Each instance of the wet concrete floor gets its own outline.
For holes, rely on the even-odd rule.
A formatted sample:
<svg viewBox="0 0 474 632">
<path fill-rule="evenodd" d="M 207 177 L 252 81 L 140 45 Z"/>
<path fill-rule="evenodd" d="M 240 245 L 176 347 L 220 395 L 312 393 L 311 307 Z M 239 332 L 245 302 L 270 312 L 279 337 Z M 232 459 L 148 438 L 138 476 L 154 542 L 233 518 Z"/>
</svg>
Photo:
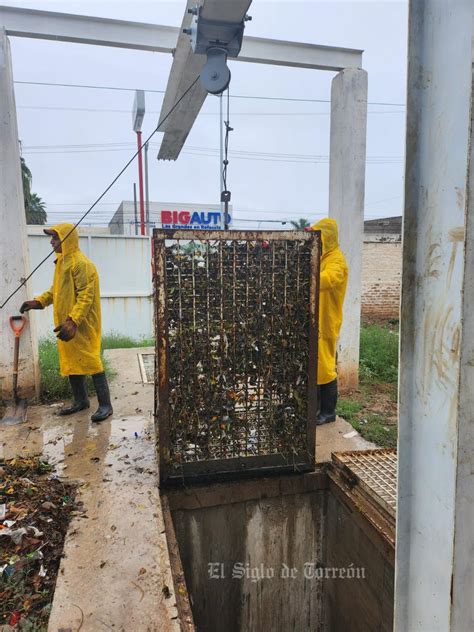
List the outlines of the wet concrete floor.
<svg viewBox="0 0 474 632">
<path fill-rule="evenodd" d="M 91 409 L 67 418 L 57 417 L 58 406 L 30 408 L 27 424 L 0 428 L 0 457 L 9 458 L 19 455 L 42 454 L 53 464 L 59 477 L 80 482 L 77 497 L 83 509 L 73 520 L 68 531 L 49 624 L 49 632 L 69 631 L 94 632 L 101 630 L 163 632 L 180 630 L 176 606 L 159 494 L 154 431 L 152 423 L 153 387 L 141 383 L 136 350 L 115 350 L 108 352 L 110 363 L 118 374 L 111 387 L 115 412 L 113 418 L 99 424 L 92 424 L 89 418 L 96 400 L 91 400 Z"/>
</svg>

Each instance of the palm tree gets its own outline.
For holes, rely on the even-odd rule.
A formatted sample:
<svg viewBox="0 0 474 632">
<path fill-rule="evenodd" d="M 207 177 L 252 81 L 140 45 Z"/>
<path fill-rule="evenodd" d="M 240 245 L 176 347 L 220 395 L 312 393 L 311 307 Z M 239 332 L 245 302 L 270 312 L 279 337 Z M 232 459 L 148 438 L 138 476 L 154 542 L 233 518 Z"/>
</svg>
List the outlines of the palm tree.
<svg viewBox="0 0 474 632">
<path fill-rule="evenodd" d="M 28 207 L 29 202 L 31 193 L 32 175 L 30 170 L 26 164 L 25 159 L 21 156 L 21 170 L 23 190 L 25 209 L 25 211 Z"/>
<path fill-rule="evenodd" d="M 297 230 L 303 230 L 311 225 L 309 221 L 305 218 L 301 218 L 297 221 L 291 221 L 292 226 Z"/>
<path fill-rule="evenodd" d="M 32 179 L 32 173 L 26 164 L 25 159 L 21 156 L 21 169 L 22 179 L 25 210 L 27 224 L 44 225 L 47 221 L 47 212 L 46 214 L 45 204 L 39 196 L 31 191 Z"/>
<path fill-rule="evenodd" d="M 26 210 L 27 224 L 43 225 L 47 223 L 47 214 L 45 208 L 45 204 L 43 200 L 35 193 L 31 193 L 28 207 Z"/>
</svg>

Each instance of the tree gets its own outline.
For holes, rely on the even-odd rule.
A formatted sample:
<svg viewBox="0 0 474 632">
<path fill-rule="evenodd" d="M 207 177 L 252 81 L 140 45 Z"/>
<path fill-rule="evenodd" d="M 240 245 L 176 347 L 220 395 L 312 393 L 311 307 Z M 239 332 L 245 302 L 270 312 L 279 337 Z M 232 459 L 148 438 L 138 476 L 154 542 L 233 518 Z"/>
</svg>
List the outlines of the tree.
<svg viewBox="0 0 474 632">
<path fill-rule="evenodd" d="M 25 159 L 21 156 L 21 173 L 22 177 L 23 191 L 25 206 L 25 211 L 27 208 L 29 203 L 31 192 L 32 176 L 31 172 L 26 164 Z"/>
<path fill-rule="evenodd" d="M 311 225 L 309 221 L 305 218 L 301 218 L 297 221 L 291 221 L 292 226 L 297 230 L 303 230 Z"/>
<path fill-rule="evenodd" d="M 47 221 L 47 214 L 45 208 L 45 204 L 43 200 L 35 193 L 31 193 L 30 196 L 29 206 L 26 211 L 27 221 L 28 224 L 44 225 Z"/>
<path fill-rule="evenodd" d="M 45 204 L 39 196 L 31 191 L 32 179 L 32 175 L 30 170 L 26 164 L 25 159 L 21 156 L 21 169 L 23 189 L 25 207 L 25 211 L 27 224 L 42 225 L 46 224 L 47 220 L 47 215 L 45 207 Z"/>
</svg>

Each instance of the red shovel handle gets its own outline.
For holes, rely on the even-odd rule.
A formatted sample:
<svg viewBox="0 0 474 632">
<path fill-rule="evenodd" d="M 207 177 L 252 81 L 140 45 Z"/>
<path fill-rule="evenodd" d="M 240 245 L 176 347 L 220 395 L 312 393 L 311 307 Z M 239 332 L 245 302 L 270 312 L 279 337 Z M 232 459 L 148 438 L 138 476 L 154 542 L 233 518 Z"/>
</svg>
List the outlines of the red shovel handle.
<svg viewBox="0 0 474 632">
<path fill-rule="evenodd" d="M 27 319 L 23 316 L 14 316 L 10 317 L 9 322 L 10 322 L 10 326 L 16 338 L 20 337 L 27 323 Z"/>
</svg>

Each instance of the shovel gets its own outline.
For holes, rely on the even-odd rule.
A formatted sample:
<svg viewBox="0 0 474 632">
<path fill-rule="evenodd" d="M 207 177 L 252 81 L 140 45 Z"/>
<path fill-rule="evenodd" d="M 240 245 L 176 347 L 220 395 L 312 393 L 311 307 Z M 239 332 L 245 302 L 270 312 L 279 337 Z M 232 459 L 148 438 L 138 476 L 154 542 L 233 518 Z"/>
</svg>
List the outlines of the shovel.
<svg viewBox="0 0 474 632">
<path fill-rule="evenodd" d="M 12 316 L 9 320 L 11 328 L 15 336 L 13 370 L 13 396 L 12 401 L 8 406 L 5 414 L 0 424 L 7 425 L 15 425 L 26 421 L 27 417 L 27 399 L 19 399 L 18 394 L 18 373 L 19 357 L 20 337 L 27 323 L 27 319 L 23 316 Z"/>
</svg>

